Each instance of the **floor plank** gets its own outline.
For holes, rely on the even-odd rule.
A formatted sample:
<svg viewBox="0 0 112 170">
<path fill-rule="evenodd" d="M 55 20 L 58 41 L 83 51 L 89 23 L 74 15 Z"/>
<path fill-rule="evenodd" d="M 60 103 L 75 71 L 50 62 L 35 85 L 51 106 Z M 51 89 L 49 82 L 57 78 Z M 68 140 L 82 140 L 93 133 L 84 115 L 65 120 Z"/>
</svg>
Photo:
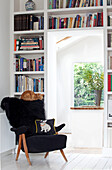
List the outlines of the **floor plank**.
<svg viewBox="0 0 112 170">
<path fill-rule="evenodd" d="M 112 168 L 112 158 L 103 157 L 102 154 L 96 154 L 74 153 L 73 151 L 69 152 L 66 152 L 65 154 L 68 160 L 66 163 L 59 151 L 56 152 L 51 152 L 45 160 L 44 155 L 46 154 L 30 154 L 30 158 L 32 163 L 32 166 L 29 166 L 29 165 L 24 154 L 20 154 L 18 161 L 15 161 L 15 159 L 16 155 L 12 154 L 2 157 L 2 170 L 35 170 L 33 169 L 40 170 L 79 170 L 111 170 Z"/>
</svg>

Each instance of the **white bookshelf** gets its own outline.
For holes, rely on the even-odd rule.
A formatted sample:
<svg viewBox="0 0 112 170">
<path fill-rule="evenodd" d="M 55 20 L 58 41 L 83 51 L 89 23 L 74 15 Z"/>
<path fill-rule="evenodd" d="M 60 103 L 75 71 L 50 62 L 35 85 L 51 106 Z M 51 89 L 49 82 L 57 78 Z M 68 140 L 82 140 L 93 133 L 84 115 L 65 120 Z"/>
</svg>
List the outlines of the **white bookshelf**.
<svg viewBox="0 0 112 170">
<path fill-rule="evenodd" d="M 54 9 L 48 9 L 47 12 L 49 15 L 60 15 L 65 14 L 63 15 L 70 14 L 76 14 L 87 13 L 102 12 L 103 10 L 103 6 L 99 6 L 97 7 L 84 7 L 72 8 L 68 8 Z"/>
<path fill-rule="evenodd" d="M 25 51 L 13 51 L 13 54 L 44 54 L 44 50 L 35 50 L 27 51 L 29 50 Z"/>
<path fill-rule="evenodd" d="M 20 35 L 25 34 L 23 35 L 30 34 L 39 34 L 44 33 L 44 30 L 33 30 L 31 31 L 14 31 L 13 34 L 16 35 Z"/>
<path fill-rule="evenodd" d="M 69 31 L 73 31 L 86 30 L 94 30 L 92 31 L 97 30 L 101 30 L 105 28 L 101 27 L 86 27 L 84 28 L 73 28 L 59 29 L 48 29 L 47 32 L 54 32 L 61 31 L 63 32 L 66 31 L 64 32 Z"/>
<path fill-rule="evenodd" d="M 39 75 L 44 74 L 44 71 L 22 71 L 24 72 L 20 71 L 22 72 L 14 72 L 15 75 Z"/>
<path fill-rule="evenodd" d="M 19 96 L 22 95 L 23 92 L 15 92 L 14 94 L 15 96 Z M 35 94 L 41 94 L 45 95 L 45 93 L 43 92 L 35 92 Z"/>
<path fill-rule="evenodd" d="M 44 10 L 35 10 L 31 11 L 26 11 L 16 12 L 12 13 L 15 15 L 28 14 L 38 14 L 36 15 L 40 14 L 38 15 L 44 15 Z"/>
<path fill-rule="evenodd" d="M 112 92 L 108 92 L 107 87 L 108 87 L 108 83 L 107 75 L 112 72 L 112 70 L 109 70 L 107 66 L 108 64 L 107 57 L 108 59 L 108 53 L 112 53 L 112 48 L 108 48 L 107 45 L 107 32 L 112 30 L 112 27 L 108 27 L 107 24 L 107 13 L 112 11 L 112 6 L 107 6 L 107 0 L 103 0 L 103 6 L 93 7 L 69 8 L 53 9 L 49 9 L 48 4 L 49 0 L 33 0 L 36 4 L 37 8 L 33 11 L 25 11 L 24 5 L 26 1 L 26 0 L 20 1 L 22 0 L 12 0 L 11 3 L 11 31 L 10 29 L 11 39 L 10 61 L 10 65 L 11 89 L 11 96 L 20 96 L 22 93 L 17 92 L 17 93 L 13 90 L 15 89 L 14 76 L 17 74 L 22 74 L 26 75 L 31 74 L 36 76 L 40 75 L 44 76 L 45 83 L 44 84 L 44 93 L 41 94 L 45 94 L 45 104 L 47 101 L 49 92 L 47 91 L 48 83 L 51 83 L 46 80 L 48 80 L 47 73 L 48 68 L 47 67 L 47 41 L 48 43 L 47 37 L 47 33 L 49 32 L 53 32 L 62 31 L 62 32 L 71 30 L 72 31 L 78 31 L 87 30 L 85 31 L 92 30 L 103 30 L 104 34 L 104 64 L 105 62 L 104 71 L 104 97 L 105 95 L 104 104 L 104 146 L 106 149 L 108 143 L 107 138 L 107 122 L 109 121 L 107 117 L 107 109 L 108 111 L 107 104 L 108 98 L 112 93 Z M 77 28 L 57 29 L 49 29 L 49 16 L 74 16 L 77 14 L 81 14 L 96 13 L 99 12 L 103 12 L 104 20 L 103 18 L 104 23 L 103 27 L 95 27 Z M 45 71 L 41 73 L 41 72 L 15 72 L 13 69 L 13 61 L 14 57 L 16 54 L 27 55 L 44 55 L 44 59 Z M 22 14 L 34 14 L 38 16 L 43 14 L 44 18 L 44 30 L 30 31 L 14 31 L 14 16 L 16 15 L 20 15 Z M 14 48 L 14 37 L 16 37 L 20 35 L 44 35 L 44 50 L 24 51 L 14 51 L 13 46 Z M 46 104 L 45 107 L 47 106 Z"/>
<path fill-rule="evenodd" d="M 37 93 L 46 94 L 46 86 L 45 88 L 46 80 L 46 73 L 45 75 L 46 70 L 42 71 L 15 71 L 15 57 L 16 55 L 20 55 L 25 58 L 28 59 L 34 59 L 39 58 L 42 56 L 44 56 L 44 70 L 46 67 L 46 42 L 45 44 L 46 39 L 46 35 L 45 30 L 28 30 L 18 31 L 14 31 L 14 17 L 17 15 L 30 15 L 32 14 L 38 17 L 38 16 L 42 16 L 45 17 L 44 0 L 38 0 L 38 2 L 35 0 L 34 1 L 36 5 L 35 6 L 35 10 L 30 11 L 26 11 L 25 8 L 25 4 L 27 0 L 12 0 L 10 5 L 11 9 L 11 30 L 10 28 L 11 42 L 10 59 L 10 69 L 11 75 L 10 73 L 11 80 L 10 85 L 11 83 L 11 96 L 18 96 L 18 97 L 23 93 L 21 92 L 16 92 L 15 89 L 15 77 L 16 75 L 21 76 L 27 76 L 29 77 L 38 79 L 39 78 L 44 78 L 44 92 L 35 92 Z M 22 36 L 22 37 L 26 36 L 25 37 L 29 36 L 32 37 L 38 36 L 36 37 L 43 36 L 44 38 L 44 50 L 22 50 L 14 51 L 14 39 L 17 39 Z M 45 19 L 44 17 L 44 21 L 45 23 Z M 45 26 L 44 27 L 45 29 Z"/>
</svg>

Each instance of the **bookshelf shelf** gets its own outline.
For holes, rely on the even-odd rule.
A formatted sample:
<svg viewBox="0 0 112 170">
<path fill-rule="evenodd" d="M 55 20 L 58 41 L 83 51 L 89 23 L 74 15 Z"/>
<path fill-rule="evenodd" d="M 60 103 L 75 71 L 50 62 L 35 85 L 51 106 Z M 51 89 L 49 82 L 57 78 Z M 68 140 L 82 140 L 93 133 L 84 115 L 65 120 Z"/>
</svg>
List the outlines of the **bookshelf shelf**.
<svg viewBox="0 0 112 170">
<path fill-rule="evenodd" d="M 15 96 L 19 96 L 22 95 L 23 92 L 15 92 L 14 94 Z M 35 94 L 44 94 L 45 96 L 45 93 L 43 92 L 35 92 Z"/>
<path fill-rule="evenodd" d="M 92 12 L 90 13 L 97 12 L 102 12 L 103 10 L 103 6 L 98 6 L 100 7 L 86 7 L 72 8 L 68 8 L 54 9 L 48 9 L 47 11 L 49 15 L 55 15 L 70 14 L 76 14 L 79 13 L 77 14 L 82 13 L 87 13 Z"/>
<path fill-rule="evenodd" d="M 107 92 L 108 95 L 112 95 L 112 92 Z"/>
<path fill-rule="evenodd" d="M 107 70 L 108 73 L 112 73 L 112 70 Z"/>
<path fill-rule="evenodd" d="M 14 31 L 13 35 L 14 34 L 15 35 L 28 34 L 40 34 L 44 33 L 44 30 L 33 30 L 31 31 Z"/>
<path fill-rule="evenodd" d="M 24 14 L 22 15 L 27 14 L 36 14 L 43 15 L 44 14 L 44 10 L 34 10 L 32 11 L 27 11 L 15 12 L 12 14 L 17 15 L 21 15 Z"/>
<path fill-rule="evenodd" d="M 112 30 L 112 26 L 108 26 L 107 29 L 108 30 Z"/>
<path fill-rule="evenodd" d="M 112 48 L 108 47 L 110 48 L 107 48 L 107 51 L 112 51 Z"/>
<path fill-rule="evenodd" d="M 111 10 L 112 8 L 112 6 L 107 6 L 107 8 L 106 6 L 107 10 Z"/>
<path fill-rule="evenodd" d="M 24 71 L 22 72 L 16 72 L 13 74 L 18 75 L 37 75 L 44 74 L 44 71 Z"/>
<path fill-rule="evenodd" d="M 46 31 L 50 32 L 63 31 L 72 31 L 76 30 L 74 31 L 83 30 L 100 30 L 105 28 L 103 27 L 86 27 L 82 28 L 72 28 L 58 29 L 49 29 Z"/>
<path fill-rule="evenodd" d="M 112 120 L 107 120 L 107 123 L 112 123 Z"/>
<path fill-rule="evenodd" d="M 30 50 L 28 51 L 14 51 L 13 54 L 44 54 L 44 50 Z"/>
</svg>

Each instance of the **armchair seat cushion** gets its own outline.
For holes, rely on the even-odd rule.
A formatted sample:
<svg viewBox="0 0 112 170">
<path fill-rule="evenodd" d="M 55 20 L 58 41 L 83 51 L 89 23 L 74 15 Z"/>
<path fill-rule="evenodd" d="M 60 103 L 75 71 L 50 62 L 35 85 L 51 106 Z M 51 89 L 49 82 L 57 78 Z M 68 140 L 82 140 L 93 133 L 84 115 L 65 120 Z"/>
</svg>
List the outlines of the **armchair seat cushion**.
<svg viewBox="0 0 112 170">
<path fill-rule="evenodd" d="M 28 149 L 28 152 L 31 153 L 37 153 L 48 152 L 56 150 L 60 150 L 66 148 L 66 144 L 67 136 L 65 135 L 35 135 L 37 136 L 32 136 L 27 138 L 26 141 Z M 24 152 L 23 145 L 22 147 L 22 151 Z"/>
</svg>

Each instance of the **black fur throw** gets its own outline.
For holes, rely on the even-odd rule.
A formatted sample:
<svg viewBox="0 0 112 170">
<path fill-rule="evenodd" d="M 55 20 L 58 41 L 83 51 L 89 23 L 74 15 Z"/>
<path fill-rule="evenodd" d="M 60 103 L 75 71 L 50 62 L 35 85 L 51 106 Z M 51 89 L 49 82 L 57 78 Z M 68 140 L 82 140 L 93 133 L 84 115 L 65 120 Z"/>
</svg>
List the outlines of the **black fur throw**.
<svg viewBox="0 0 112 170">
<path fill-rule="evenodd" d="M 14 97 L 10 98 L 11 97 L 6 97 L 2 100 L 1 104 L 1 108 L 6 111 L 6 115 L 8 119 L 11 126 L 15 128 L 17 128 L 23 126 L 27 126 L 29 128 L 29 132 L 27 133 L 31 134 L 35 133 L 34 125 L 35 119 L 38 119 L 45 120 L 45 114 L 44 105 L 44 101 L 42 100 L 26 101 Z"/>
</svg>

